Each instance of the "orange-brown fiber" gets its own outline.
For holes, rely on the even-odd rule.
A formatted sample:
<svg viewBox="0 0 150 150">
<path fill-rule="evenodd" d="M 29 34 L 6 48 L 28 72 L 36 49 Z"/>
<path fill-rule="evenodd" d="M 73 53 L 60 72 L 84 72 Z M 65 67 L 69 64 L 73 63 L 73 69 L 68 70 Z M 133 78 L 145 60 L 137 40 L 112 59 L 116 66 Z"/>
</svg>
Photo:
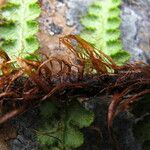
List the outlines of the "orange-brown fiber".
<svg viewBox="0 0 150 150">
<path fill-rule="evenodd" d="M 1 74 L 0 79 L 0 109 L 2 114 L 0 117 L 0 123 L 3 123 L 13 118 L 31 108 L 35 107 L 39 105 L 41 101 L 48 100 L 52 100 L 52 97 L 61 102 L 62 104 L 60 97 L 88 97 L 105 95 L 107 93 L 113 96 L 108 109 L 108 127 L 111 127 L 114 117 L 119 113 L 126 110 L 128 108 L 136 101 L 141 99 L 145 94 L 150 94 L 150 65 L 142 63 L 126 64 L 120 67 L 108 56 L 94 48 L 87 42 L 76 35 L 67 35 L 67 36 L 60 38 L 60 49 L 62 45 L 73 55 L 74 59 L 73 61 L 61 56 L 48 56 L 45 54 L 43 54 L 45 59 L 41 61 L 37 61 L 29 60 L 22 58 L 17 58 L 16 63 L 18 63 L 20 67 L 16 67 L 5 52 L 1 50 L 0 55 L 1 60 L 0 63 Z M 56 63 L 58 68 L 56 70 Z M 9 107 L 7 104 L 9 101 Z M 80 90 L 79 95 L 78 91 Z M 69 99 L 65 99 L 66 101 Z"/>
</svg>

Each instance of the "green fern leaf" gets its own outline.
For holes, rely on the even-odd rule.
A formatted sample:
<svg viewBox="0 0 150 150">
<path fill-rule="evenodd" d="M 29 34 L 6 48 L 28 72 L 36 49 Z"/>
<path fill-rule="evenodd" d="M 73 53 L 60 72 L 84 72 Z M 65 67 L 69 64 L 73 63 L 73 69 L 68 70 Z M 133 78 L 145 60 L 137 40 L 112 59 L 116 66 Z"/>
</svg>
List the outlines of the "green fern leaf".
<svg viewBox="0 0 150 150">
<path fill-rule="evenodd" d="M 110 56 L 114 59 L 116 63 L 120 65 L 129 60 L 130 56 L 129 53 L 123 50 L 123 46 L 121 41 L 120 39 L 120 35 L 121 33 L 119 28 L 120 28 L 121 21 L 120 16 L 121 11 L 120 11 L 119 7 L 121 4 L 121 0 L 104 0 L 102 1 L 95 1 L 88 9 L 87 15 L 83 16 L 81 19 L 81 24 L 82 24 L 84 28 L 82 32 L 81 33 L 81 37 L 89 42 L 95 47 L 100 50 L 101 50 L 106 54 Z"/>
<path fill-rule="evenodd" d="M 61 150 L 65 148 L 68 150 L 74 148 L 76 148 L 82 145 L 84 141 L 84 137 L 82 132 L 79 129 L 90 126 L 94 119 L 94 114 L 81 106 L 77 103 L 70 103 L 69 107 L 67 107 L 66 111 L 62 111 L 58 109 L 57 110 L 56 114 L 59 119 L 57 119 L 53 116 L 49 118 L 46 119 L 47 122 L 39 129 L 39 133 L 42 133 L 40 134 L 38 134 L 38 140 L 42 146 L 42 148 L 49 147 L 53 147 L 57 148 Z M 42 116 L 48 116 L 48 112 L 50 112 L 50 117 L 51 115 L 50 109 L 53 103 L 49 102 L 48 101 L 47 105 L 43 105 L 43 108 L 41 108 L 46 110 L 42 112 Z M 41 134 L 43 133 L 45 133 L 45 134 Z M 49 105 L 50 107 L 47 106 Z M 47 113 L 46 111 L 47 109 Z"/>
<path fill-rule="evenodd" d="M 73 148 L 77 148 L 83 144 L 84 140 L 84 138 L 82 132 L 81 132 L 77 129 L 70 126 L 68 126 L 65 134 L 65 140 L 64 138 L 65 144 L 64 146 L 66 147 Z"/>
<path fill-rule="evenodd" d="M 38 24 L 36 20 L 39 16 L 41 12 L 41 10 L 38 4 L 38 0 L 7 0 L 7 1 L 6 5 L 2 7 L 0 11 L 1 13 L 1 19 L 6 20 L 1 24 L 0 25 L 0 38 L 4 39 L 4 41 L 0 44 L 0 48 L 2 48 L 9 56 L 12 60 L 15 60 L 17 56 L 18 57 L 26 57 L 30 56 L 30 54 L 34 53 L 39 47 L 39 43 L 35 35 L 38 31 Z"/>
<path fill-rule="evenodd" d="M 80 128 L 86 127 L 90 126 L 90 125 L 94 120 L 93 121 L 94 117 L 94 113 L 90 111 L 87 110 L 78 104 L 74 105 L 73 105 L 69 111 L 69 115 L 68 119 L 69 118 L 71 123 L 74 125 L 76 125 Z"/>
</svg>

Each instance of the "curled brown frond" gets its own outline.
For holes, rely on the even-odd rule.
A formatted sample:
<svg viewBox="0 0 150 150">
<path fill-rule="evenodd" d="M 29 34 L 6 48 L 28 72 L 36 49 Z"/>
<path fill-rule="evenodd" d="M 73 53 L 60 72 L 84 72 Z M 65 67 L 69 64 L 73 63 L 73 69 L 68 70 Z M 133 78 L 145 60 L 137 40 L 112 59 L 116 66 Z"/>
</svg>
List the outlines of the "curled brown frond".
<svg viewBox="0 0 150 150">
<path fill-rule="evenodd" d="M 74 35 L 68 35 L 60 39 L 60 42 L 64 44 L 69 50 L 71 50 L 80 61 L 82 65 L 86 66 L 93 71 L 94 69 L 98 72 L 97 73 L 103 74 L 106 73 L 110 73 L 110 72 L 115 70 L 120 67 L 118 66 L 117 66 L 111 58 L 103 53 L 104 52 L 98 51 L 88 43 L 84 40 L 79 37 L 80 36 Z M 72 42 L 73 41 L 77 42 L 76 46 L 73 45 Z M 85 69 L 87 69 L 86 67 Z"/>
<path fill-rule="evenodd" d="M 17 65 L 13 65 L 13 64 L 5 52 L 1 51 L 0 54 L 1 61 L 0 64 L 1 73 L 0 80 L 0 110 L 2 110 L 3 116 L 0 116 L 0 123 L 3 123 L 8 120 L 24 112 L 28 109 L 37 106 L 42 101 L 47 100 L 51 100 L 51 96 L 57 100 L 61 103 L 64 101 L 60 98 L 77 97 L 87 97 L 100 96 L 101 94 L 105 94 L 105 92 L 113 96 L 109 106 L 108 113 L 108 127 L 111 127 L 113 119 L 118 113 L 123 111 L 127 109 L 132 103 L 138 100 L 145 94 L 150 93 L 150 66 L 142 63 L 128 64 L 121 66 L 117 66 L 111 58 L 100 51 L 98 51 L 94 48 L 87 42 L 76 35 L 68 35 L 60 39 L 60 49 L 66 49 L 68 54 L 69 55 L 51 55 L 43 54 L 44 59 L 41 61 L 36 61 L 19 58 L 18 57 L 16 61 Z"/>
<path fill-rule="evenodd" d="M 145 64 L 133 64 L 131 65 L 124 66 L 123 70 L 119 70 L 118 75 L 119 75 L 114 85 L 113 85 L 107 88 L 111 90 L 111 91 L 114 90 L 115 92 L 112 100 L 109 106 L 108 113 L 108 126 L 110 127 L 112 124 L 113 118 L 120 112 L 124 111 L 133 103 L 138 100 L 143 96 L 146 94 L 150 94 L 150 73 L 149 75 L 150 70 L 150 66 Z"/>
</svg>

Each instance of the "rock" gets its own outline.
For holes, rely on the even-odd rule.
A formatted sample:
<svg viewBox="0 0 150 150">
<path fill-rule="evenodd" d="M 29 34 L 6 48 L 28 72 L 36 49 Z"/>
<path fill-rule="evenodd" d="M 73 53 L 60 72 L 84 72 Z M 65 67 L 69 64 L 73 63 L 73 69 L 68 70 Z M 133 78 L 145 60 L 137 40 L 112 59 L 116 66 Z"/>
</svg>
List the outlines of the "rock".
<svg viewBox="0 0 150 150">
<path fill-rule="evenodd" d="M 50 25 L 51 31 L 55 34 L 61 34 L 63 29 L 61 29 L 63 28 L 53 23 L 51 24 Z"/>
<path fill-rule="evenodd" d="M 95 112 L 95 120 L 93 124 L 92 125 L 96 130 L 96 132 L 93 131 L 95 130 L 88 131 L 91 129 L 86 129 L 84 130 L 86 142 L 79 150 L 112 150 L 113 148 L 113 146 L 110 139 L 108 130 L 107 121 L 108 106 L 110 102 L 110 97 L 107 97 L 106 95 L 102 97 L 98 97 L 90 98 L 85 105 L 89 108 Z M 141 150 L 141 146 L 135 139 L 132 131 L 133 121 L 134 123 L 134 118 L 130 113 L 126 112 L 122 113 L 121 113 L 116 116 L 113 122 L 113 130 L 115 137 L 116 140 L 114 144 L 116 146 L 121 150 Z"/>
<path fill-rule="evenodd" d="M 121 28 L 122 30 L 122 39 L 126 50 L 128 50 L 132 55 L 132 61 L 137 61 L 141 60 L 147 63 L 150 63 L 150 0 L 124 0 L 124 3 L 122 7 L 122 12 L 123 10 L 122 17 L 121 15 L 123 21 L 122 24 Z"/>
<path fill-rule="evenodd" d="M 65 1 L 63 0 L 56 0 L 63 3 Z"/>
<path fill-rule="evenodd" d="M 15 140 L 11 140 L 10 142 L 11 148 L 11 150 L 38 150 L 38 145 L 35 132 L 34 129 L 36 129 L 39 123 L 39 110 L 37 109 L 33 109 L 35 110 L 31 110 L 20 116 L 15 119 L 12 120 L 12 124 L 16 129 L 18 134 L 16 139 Z"/>
<path fill-rule="evenodd" d="M 142 51 L 139 47 L 138 49 L 136 38 L 137 38 L 137 34 L 138 30 L 137 27 L 137 23 L 140 18 L 131 8 L 127 7 L 124 7 L 123 5 L 122 11 L 123 9 L 122 18 L 122 24 L 121 28 L 122 32 L 122 42 L 123 40 L 125 50 L 129 51 L 130 52 L 132 57 L 132 61 L 138 60 L 142 59 L 140 55 L 141 55 Z"/>
<path fill-rule="evenodd" d="M 75 25 L 76 27 L 80 26 L 80 22 L 79 24 L 80 20 L 79 22 L 80 17 L 86 13 L 86 9 L 88 6 L 93 0 L 67 0 L 65 1 L 68 8 L 68 11 L 66 11 L 66 22 L 68 26 L 72 26 Z M 79 33 L 78 31 L 80 29 L 77 29 L 77 31 L 75 33 Z"/>
<path fill-rule="evenodd" d="M 9 140 L 14 139 L 15 139 L 17 135 L 16 130 L 10 123 L 6 123 L 6 124 L 0 126 L 0 150 L 10 150 L 10 145 L 8 143 Z"/>
</svg>

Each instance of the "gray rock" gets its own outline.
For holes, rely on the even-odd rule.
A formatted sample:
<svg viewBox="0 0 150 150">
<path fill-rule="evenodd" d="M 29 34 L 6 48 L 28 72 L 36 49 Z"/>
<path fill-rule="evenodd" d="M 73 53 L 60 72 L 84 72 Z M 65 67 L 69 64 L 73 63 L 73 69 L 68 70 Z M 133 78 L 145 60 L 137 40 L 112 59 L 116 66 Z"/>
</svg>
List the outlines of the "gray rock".
<svg viewBox="0 0 150 150">
<path fill-rule="evenodd" d="M 38 145 L 35 132 L 34 129 L 36 129 L 39 124 L 39 112 L 36 108 L 35 110 L 34 110 L 27 112 L 24 114 L 13 120 L 12 121 L 13 126 L 16 127 L 18 135 L 16 139 L 15 140 L 11 140 L 10 142 L 11 148 L 11 150 L 38 150 Z"/>
<path fill-rule="evenodd" d="M 80 21 L 80 17 L 86 13 L 87 8 L 91 2 L 94 0 L 68 0 L 64 1 L 66 2 L 68 9 L 68 11 L 66 13 L 66 24 L 69 26 L 76 26 L 76 28 L 77 30 L 73 33 L 77 34 L 79 33 L 81 28 Z"/>
<path fill-rule="evenodd" d="M 138 20 L 142 19 L 130 8 L 128 7 L 124 7 L 123 5 L 122 11 L 123 9 L 122 18 L 122 27 L 121 25 L 122 33 L 122 42 L 123 40 L 125 50 L 129 51 L 131 53 L 132 59 L 133 61 L 142 59 L 140 55 L 141 55 L 142 51 L 139 47 L 138 49 L 137 42 L 138 44 L 136 37 L 137 39 L 137 31 L 138 33 L 137 24 Z"/>
<path fill-rule="evenodd" d="M 51 33 L 52 32 L 55 34 L 61 34 L 63 29 L 61 29 L 63 28 L 53 23 L 51 24 L 49 24 L 51 29 Z"/>
<path fill-rule="evenodd" d="M 88 130 L 90 129 L 83 131 L 85 132 L 86 142 L 79 150 L 113 150 L 113 146 L 110 139 L 108 130 L 107 121 L 107 112 L 110 101 L 110 97 L 105 96 L 103 97 L 98 97 L 90 98 L 86 104 L 84 105 L 89 108 L 95 112 L 96 116 L 93 126 L 98 129 L 99 127 L 100 131 L 99 135 L 98 137 L 96 133 L 89 132 Z M 125 113 L 121 113 L 115 117 L 113 124 L 113 131 L 116 142 L 113 144 L 116 146 L 121 150 L 141 150 L 141 146 L 135 139 L 132 130 L 133 123 L 134 121 L 134 117 L 128 112 L 123 112 Z"/>
<path fill-rule="evenodd" d="M 132 55 L 132 61 L 137 61 L 141 60 L 147 63 L 150 63 L 150 0 L 124 0 L 124 3 L 122 7 L 122 12 L 123 10 L 122 16 L 122 20 L 123 20 L 121 28 L 122 30 L 122 39 L 126 50 L 128 50 Z"/>
</svg>

